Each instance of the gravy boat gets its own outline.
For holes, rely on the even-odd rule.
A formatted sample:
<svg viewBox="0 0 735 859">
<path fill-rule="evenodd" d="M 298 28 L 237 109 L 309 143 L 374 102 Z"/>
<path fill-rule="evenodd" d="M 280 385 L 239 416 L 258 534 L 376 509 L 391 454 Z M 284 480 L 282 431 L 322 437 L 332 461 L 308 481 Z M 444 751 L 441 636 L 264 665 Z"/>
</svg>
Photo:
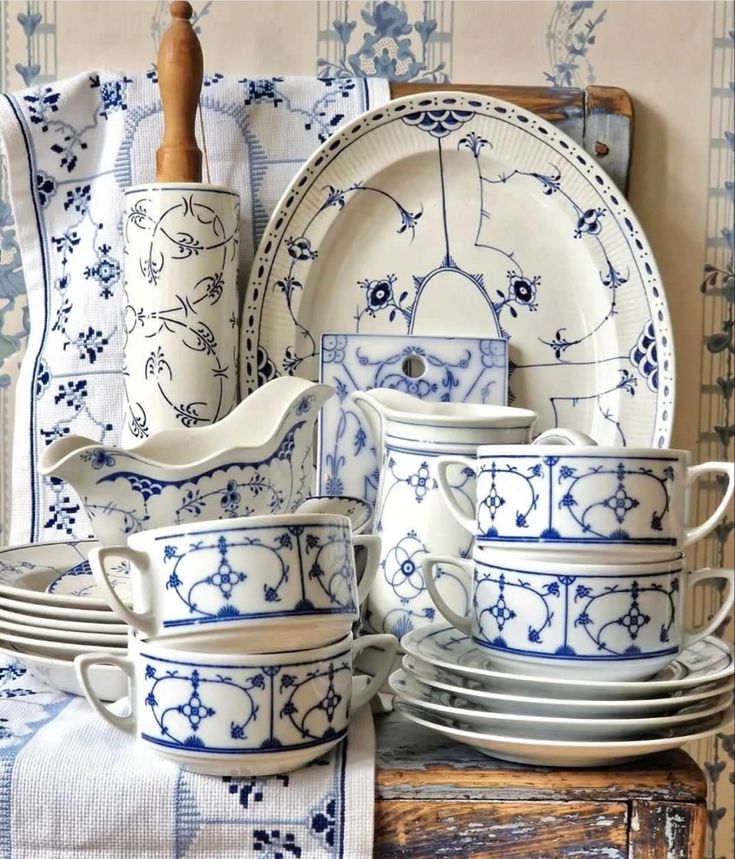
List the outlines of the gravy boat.
<svg viewBox="0 0 735 859">
<path fill-rule="evenodd" d="M 334 392 L 334 388 L 293 377 L 280 377 L 259 388 L 220 422 L 199 428 L 160 431 L 134 447 L 123 449 L 101 444 L 84 437 L 72 436 L 54 441 L 41 455 L 38 466 L 39 473 L 64 480 L 76 490 L 88 513 L 95 536 L 104 545 L 121 544 L 129 534 L 148 529 L 198 520 L 293 512 L 310 496 L 312 486 L 314 425 L 321 406 Z"/>
</svg>

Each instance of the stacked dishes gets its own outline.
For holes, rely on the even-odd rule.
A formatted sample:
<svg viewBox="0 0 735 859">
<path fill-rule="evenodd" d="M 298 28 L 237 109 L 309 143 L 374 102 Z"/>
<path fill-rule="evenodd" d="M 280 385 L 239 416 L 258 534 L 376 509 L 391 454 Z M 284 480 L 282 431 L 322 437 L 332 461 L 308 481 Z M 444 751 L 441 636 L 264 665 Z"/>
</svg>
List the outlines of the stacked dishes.
<svg viewBox="0 0 735 859">
<path fill-rule="evenodd" d="M 78 675 L 90 704 L 113 726 L 132 735 L 158 755 L 192 771 L 224 775 L 263 775 L 290 771 L 322 755 L 346 735 L 351 713 L 375 695 L 390 671 L 398 643 L 392 635 L 375 635 L 353 640 L 351 629 L 377 571 L 381 540 L 374 536 L 353 536 L 350 519 L 341 515 L 300 513 L 197 522 L 146 531 L 130 536 L 126 545 L 100 547 L 90 552 L 90 563 L 96 580 L 113 609 L 131 625 L 127 655 L 86 654 L 75 659 Z M 91 672 L 109 661 L 129 678 L 128 715 L 105 708 Z M 130 564 L 133 602 L 130 609 L 114 588 L 111 570 L 122 560 Z M 353 677 L 354 656 L 370 647 L 379 652 L 380 667 L 371 679 Z M 353 550 L 361 544 L 367 553 L 365 568 L 358 587 Z"/>
<path fill-rule="evenodd" d="M 55 687 L 74 694 L 82 694 L 74 672 L 73 659 L 80 653 L 125 653 L 127 625 L 112 611 L 95 585 L 86 557 L 89 550 L 99 544 L 93 541 L 39 544 L 0 550 L 0 651 L 3 655 L 22 660 L 33 675 Z M 103 700 L 114 700 L 124 693 L 124 684 L 118 672 L 101 662 L 95 667 L 94 680 Z M 117 565 L 113 573 L 113 583 L 122 601 L 130 599 L 127 563 Z"/>
<path fill-rule="evenodd" d="M 600 766 L 623 762 L 639 756 L 674 748 L 725 728 L 733 722 L 733 648 L 711 635 L 688 648 L 653 677 L 638 682 L 524 674 L 502 670 L 467 636 L 446 624 L 413 631 L 401 640 L 406 651 L 402 669 L 392 673 L 389 683 L 396 696 L 396 708 L 409 720 L 499 759 L 549 766 Z"/>
<path fill-rule="evenodd" d="M 732 497 L 735 467 L 729 463 L 690 464 L 689 454 L 674 450 L 534 445 L 480 447 L 476 461 L 444 456 L 438 463 L 438 481 L 453 516 L 476 538 L 472 560 L 435 555 L 424 557 L 423 574 L 434 603 L 451 625 L 424 636 L 412 631 L 402 642 L 411 659 L 390 680 L 405 715 L 497 756 L 528 762 L 565 765 L 593 765 L 671 747 L 725 727 L 732 719 L 732 650 L 711 635 L 725 619 L 733 603 L 733 570 L 688 571 L 685 549 L 712 530 Z M 728 478 L 720 505 L 704 524 L 688 528 L 691 487 L 700 475 L 723 472 Z M 697 630 L 686 629 L 687 601 L 695 585 L 715 578 L 726 582 L 720 610 Z M 464 617 L 451 609 L 442 595 L 438 568 L 456 567 L 471 583 L 470 612 Z M 468 516 L 447 481 L 447 467 L 461 465 L 477 474 L 475 516 Z"/>
</svg>

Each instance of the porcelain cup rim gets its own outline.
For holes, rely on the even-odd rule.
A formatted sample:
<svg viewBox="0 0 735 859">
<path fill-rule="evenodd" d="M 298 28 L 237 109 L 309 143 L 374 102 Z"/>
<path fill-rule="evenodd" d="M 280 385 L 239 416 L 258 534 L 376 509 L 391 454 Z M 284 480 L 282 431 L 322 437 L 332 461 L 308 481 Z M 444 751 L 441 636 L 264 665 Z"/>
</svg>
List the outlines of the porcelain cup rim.
<svg viewBox="0 0 735 859">
<path fill-rule="evenodd" d="M 433 402 L 421 400 L 406 393 L 385 388 L 370 390 L 367 395 L 377 400 L 382 416 L 391 421 L 412 425 L 496 429 L 531 428 L 538 418 L 538 413 L 532 410 L 518 407 L 471 403 Z M 519 420 L 528 422 L 522 427 L 505 426 L 505 423 Z M 401 402 L 406 404 L 406 409 L 400 407 Z M 411 414 L 415 416 L 413 420 L 407 419 Z M 494 422 L 487 426 L 490 419 Z"/>
<path fill-rule="evenodd" d="M 352 633 L 328 644 L 313 648 L 301 650 L 255 653 L 239 653 L 230 651 L 222 653 L 191 650 L 182 650 L 167 644 L 164 637 L 155 637 L 145 638 L 132 628 L 128 634 L 128 656 L 132 658 L 139 656 L 142 649 L 146 648 L 152 651 L 151 656 L 166 661 L 174 660 L 191 665 L 200 664 L 207 667 L 217 667 L 227 663 L 227 667 L 233 669 L 258 667 L 277 664 L 284 665 L 328 660 L 344 650 L 351 652 L 354 641 Z"/>
<path fill-rule="evenodd" d="M 523 572 L 532 573 L 536 572 L 545 573 L 588 575 L 629 575 L 640 571 L 663 573 L 678 565 L 685 572 L 688 568 L 686 553 L 679 551 L 665 557 L 636 561 L 631 561 L 624 558 L 618 563 L 601 563 L 597 560 L 588 562 L 577 560 L 582 553 L 568 551 L 567 556 L 573 556 L 574 560 L 568 561 L 564 558 L 544 559 L 537 558 L 543 551 L 530 549 L 528 553 L 520 552 L 518 543 L 511 547 L 498 547 L 477 541 L 474 547 L 472 560 L 479 565 L 512 569 L 519 568 Z M 598 551 L 589 555 L 596 559 L 600 556 Z M 482 555 L 491 556 L 490 560 L 482 560 Z M 611 547 L 610 552 L 616 551 L 621 547 Z"/>
<path fill-rule="evenodd" d="M 694 457 L 692 452 L 687 450 L 671 448 L 610 446 L 566 444 L 519 444 L 495 445 L 486 443 L 478 446 L 477 453 L 478 460 L 522 453 L 540 458 L 547 456 L 592 456 L 601 454 L 626 459 L 644 458 L 690 460 Z"/>
<path fill-rule="evenodd" d="M 329 513 L 312 513 L 302 514 L 301 513 L 267 514 L 256 516 L 244 516 L 228 519 L 195 520 L 177 525 L 160 526 L 149 530 L 136 532 L 127 538 L 127 544 L 133 548 L 142 548 L 152 541 L 180 536 L 190 536 L 196 533 L 215 530 L 224 532 L 246 529 L 258 529 L 268 527 L 279 527 L 321 525 L 345 526 L 351 531 L 351 519 L 343 514 Z"/>
</svg>

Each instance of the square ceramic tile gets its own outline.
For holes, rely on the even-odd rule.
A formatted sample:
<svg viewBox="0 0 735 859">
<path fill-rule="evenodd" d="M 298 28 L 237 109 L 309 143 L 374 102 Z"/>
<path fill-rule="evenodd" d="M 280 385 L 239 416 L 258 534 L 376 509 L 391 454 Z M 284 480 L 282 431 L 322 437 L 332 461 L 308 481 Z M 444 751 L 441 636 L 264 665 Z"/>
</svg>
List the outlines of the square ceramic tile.
<svg viewBox="0 0 735 859">
<path fill-rule="evenodd" d="M 390 388 L 406 392 L 425 400 L 501 405 L 507 405 L 508 385 L 508 353 L 506 340 L 462 337 L 338 334 L 322 335 L 320 375 L 321 381 L 336 388 L 338 394 L 326 403 L 321 412 L 319 438 L 318 483 L 320 494 L 356 496 L 375 504 L 378 479 L 378 461 L 374 441 L 362 415 L 347 397 L 352 391 Z"/>
</svg>

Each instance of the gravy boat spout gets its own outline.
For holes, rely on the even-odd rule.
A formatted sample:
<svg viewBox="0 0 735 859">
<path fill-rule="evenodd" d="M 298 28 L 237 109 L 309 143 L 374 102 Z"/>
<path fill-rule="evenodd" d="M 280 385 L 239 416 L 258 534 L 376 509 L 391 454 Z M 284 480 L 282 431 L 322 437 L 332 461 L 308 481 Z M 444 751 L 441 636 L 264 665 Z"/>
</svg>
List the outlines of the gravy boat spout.
<svg viewBox="0 0 735 859">
<path fill-rule="evenodd" d="M 75 435 L 55 441 L 43 452 L 37 468 L 41 474 L 66 480 L 77 492 L 88 513 L 95 536 L 105 545 L 120 544 L 130 533 L 173 524 L 183 524 L 198 519 L 219 519 L 258 514 L 293 512 L 311 494 L 313 429 L 320 407 L 334 392 L 333 388 L 293 377 L 280 377 L 259 388 L 220 422 L 200 428 L 161 431 L 135 446 L 123 450 Z"/>
</svg>

